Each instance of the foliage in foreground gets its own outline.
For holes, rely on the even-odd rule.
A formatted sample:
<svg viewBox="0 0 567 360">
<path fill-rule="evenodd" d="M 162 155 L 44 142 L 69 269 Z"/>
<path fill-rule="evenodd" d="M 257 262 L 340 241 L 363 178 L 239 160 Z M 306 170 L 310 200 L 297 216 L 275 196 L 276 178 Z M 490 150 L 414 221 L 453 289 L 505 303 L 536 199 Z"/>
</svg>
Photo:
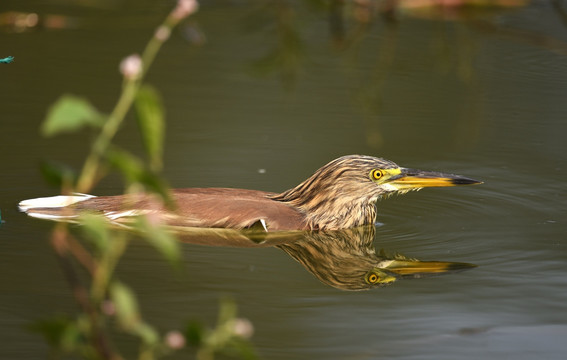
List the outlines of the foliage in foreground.
<svg viewBox="0 0 567 360">
<path fill-rule="evenodd" d="M 188 323 L 183 331 L 172 330 L 163 334 L 143 319 L 136 296 L 131 288 L 117 279 L 116 267 L 132 239 L 130 233 L 114 231 L 105 218 L 94 214 L 83 214 L 78 221 L 86 243 L 80 242 L 71 234 L 68 223 L 60 223 L 55 226 L 50 240 L 80 310 L 76 316 L 62 315 L 38 321 L 30 326 L 30 330 L 42 334 L 52 350 L 52 357 L 72 355 L 90 359 L 123 359 L 117 346 L 111 342 L 111 334 L 124 333 L 137 338 L 139 343 L 138 359 L 152 359 L 184 349 L 194 352 L 197 358 L 203 360 L 213 359 L 216 353 L 251 359 L 257 357 L 247 339 L 252 335 L 253 327 L 249 321 L 237 317 L 235 304 L 228 300 L 221 302 L 217 324 L 212 330 L 195 323 Z M 122 91 L 112 112 L 105 114 L 96 109 L 87 99 L 73 95 L 63 95 L 50 109 L 41 129 L 42 134 L 49 137 L 62 133 L 74 132 L 85 127 L 96 128 L 97 135 L 81 170 L 78 174 L 68 167 L 52 163 L 43 163 L 42 171 L 47 180 L 60 186 L 63 194 L 88 193 L 109 170 L 117 170 L 125 180 L 127 194 L 154 193 L 157 201 L 172 207 L 167 186 L 159 175 L 162 165 L 162 153 L 165 130 L 165 119 L 161 100 L 156 90 L 142 81 L 157 53 L 176 25 L 197 10 L 196 0 L 179 0 L 177 6 L 157 29 L 141 56 L 132 55 L 124 59 L 119 67 L 124 78 Z M 141 217 L 134 226 L 146 241 L 158 251 L 175 267 L 181 264 L 179 242 L 160 225 L 160 219 Z M 145 161 L 111 143 L 132 106 L 134 107 L 147 157 Z"/>
</svg>

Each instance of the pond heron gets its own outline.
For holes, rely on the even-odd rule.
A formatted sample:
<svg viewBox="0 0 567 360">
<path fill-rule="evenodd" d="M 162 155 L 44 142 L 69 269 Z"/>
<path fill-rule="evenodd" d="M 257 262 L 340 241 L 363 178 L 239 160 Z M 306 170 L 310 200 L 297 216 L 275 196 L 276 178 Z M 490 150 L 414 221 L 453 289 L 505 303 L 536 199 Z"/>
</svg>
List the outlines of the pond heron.
<svg viewBox="0 0 567 360">
<path fill-rule="evenodd" d="M 351 155 L 338 158 L 323 166 L 307 179 L 295 187 L 281 193 L 227 188 L 192 188 L 170 190 L 175 205 L 171 208 L 156 200 L 156 195 L 141 194 L 110 196 L 96 196 L 80 194 L 24 200 L 19 205 L 20 210 L 33 217 L 61 221 L 78 221 L 79 213 L 86 211 L 101 213 L 113 222 L 119 224 L 127 224 L 139 215 L 151 215 L 159 217 L 169 226 L 244 229 L 257 229 L 261 231 L 304 230 L 334 230 L 351 228 L 376 223 L 376 201 L 393 194 L 401 194 L 427 187 L 439 187 L 480 184 L 480 181 L 457 175 L 405 168 L 385 159 L 361 155 Z"/>
</svg>

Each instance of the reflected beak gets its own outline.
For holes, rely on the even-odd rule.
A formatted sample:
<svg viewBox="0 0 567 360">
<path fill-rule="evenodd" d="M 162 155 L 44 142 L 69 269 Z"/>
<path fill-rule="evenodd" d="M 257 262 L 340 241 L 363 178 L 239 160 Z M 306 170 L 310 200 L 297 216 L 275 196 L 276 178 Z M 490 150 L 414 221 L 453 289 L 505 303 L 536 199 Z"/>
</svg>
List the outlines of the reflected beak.
<svg viewBox="0 0 567 360">
<path fill-rule="evenodd" d="M 391 262 L 382 268 L 403 278 L 417 278 L 427 276 L 443 274 L 453 272 L 458 272 L 470 269 L 478 266 L 470 263 L 451 262 L 427 261 L 409 260 L 391 260 Z"/>
<path fill-rule="evenodd" d="M 414 169 L 401 168 L 401 173 L 391 178 L 390 184 L 396 187 L 398 191 L 410 190 L 414 190 L 426 187 L 445 187 L 450 186 L 471 185 L 480 184 L 483 182 L 458 175 L 435 172 L 418 170 Z"/>
</svg>

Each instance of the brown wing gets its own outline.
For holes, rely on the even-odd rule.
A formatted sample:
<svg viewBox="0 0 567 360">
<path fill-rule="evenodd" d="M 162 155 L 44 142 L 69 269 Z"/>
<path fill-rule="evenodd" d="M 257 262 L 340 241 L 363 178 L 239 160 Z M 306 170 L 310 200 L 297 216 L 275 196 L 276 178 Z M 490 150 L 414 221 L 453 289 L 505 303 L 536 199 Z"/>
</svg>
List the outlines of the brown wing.
<svg viewBox="0 0 567 360">
<path fill-rule="evenodd" d="M 132 202 L 127 201 L 123 196 L 107 196 L 95 197 L 77 204 L 77 208 L 95 210 L 113 214 L 118 222 L 121 216 L 130 217 L 139 212 L 162 212 L 168 224 L 174 226 L 244 229 L 257 225 L 263 219 L 269 231 L 288 230 L 302 230 L 306 228 L 303 214 L 291 207 L 283 203 L 270 199 L 266 196 L 274 194 L 266 192 L 253 190 L 222 188 L 190 188 L 172 190 L 172 195 L 177 205 L 177 210 L 168 210 L 162 207 L 156 208 L 148 197 L 139 198 Z"/>
<path fill-rule="evenodd" d="M 298 211 L 283 203 L 269 199 L 267 196 L 272 194 L 263 191 L 220 188 L 196 189 L 187 189 L 175 190 L 173 194 L 178 206 L 177 212 L 185 226 L 230 228 L 239 229 L 248 228 L 256 225 L 260 220 L 264 221 L 269 230 L 296 230 L 305 228 L 304 216 Z"/>
</svg>

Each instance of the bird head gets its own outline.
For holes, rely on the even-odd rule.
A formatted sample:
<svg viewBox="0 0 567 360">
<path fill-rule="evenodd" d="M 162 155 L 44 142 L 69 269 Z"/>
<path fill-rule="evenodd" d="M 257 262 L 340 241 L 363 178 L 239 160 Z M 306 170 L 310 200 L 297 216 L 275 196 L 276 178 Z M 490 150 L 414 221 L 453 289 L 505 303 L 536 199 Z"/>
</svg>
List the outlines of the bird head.
<svg viewBox="0 0 567 360">
<path fill-rule="evenodd" d="M 314 228 L 339 229 L 373 223 L 376 215 L 374 204 L 380 198 L 395 194 L 400 194 L 421 189 L 427 187 L 440 187 L 479 184 L 479 181 L 458 175 L 404 168 L 389 160 L 363 155 L 349 155 L 334 160 L 319 169 L 309 178 L 294 188 L 273 197 L 274 200 L 286 202 L 304 212 L 310 220 Z"/>
</svg>

